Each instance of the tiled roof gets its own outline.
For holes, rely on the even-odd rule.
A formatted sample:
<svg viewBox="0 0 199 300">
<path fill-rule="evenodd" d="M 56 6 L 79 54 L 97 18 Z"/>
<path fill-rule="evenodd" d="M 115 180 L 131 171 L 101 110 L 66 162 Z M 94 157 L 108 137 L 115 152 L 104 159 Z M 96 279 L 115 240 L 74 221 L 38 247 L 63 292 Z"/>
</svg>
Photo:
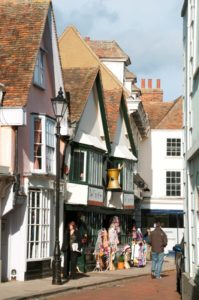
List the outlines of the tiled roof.
<svg viewBox="0 0 199 300">
<path fill-rule="evenodd" d="M 169 111 L 173 105 L 173 102 L 152 102 L 143 101 L 144 110 L 145 110 L 148 115 L 151 129 L 155 129 L 163 119 Z"/>
<path fill-rule="evenodd" d="M 85 39 L 87 43 L 90 47 L 95 53 L 99 58 L 103 58 L 124 59 L 127 65 L 131 64 L 130 63 L 130 59 L 128 55 L 123 51 L 117 43 L 116 41 L 105 41 L 95 40 Z"/>
<path fill-rule="evenodd" d="M 67 68 L 63 69 L 64 84 L 65 90 L 66 90 L 70 92 L 70 118 L 72 122 L 78 122 L 81 116 L 89 96 L 91 90 L 94 84 L 99 68 L 78 68 L 74 67 L 76 68 Z"/>
<path fill-rule="evenodd" d="M 122 89 L 118 90 L 114 90 L 104 90 L 104 99 L 107 116 L 107 120 L 109 132 L 110 140 L 112 143 L 114 140 L 114 139 L 117 127 L 117 123 L 119 114 L 121 101 L 122 93 Z"/>
<path fill-rule="evenodd" d="M 178 99 L 173 102 L 173 106 L 171 108 L 161 121 L 156 128 L 159 129 L 182 129 L 183 125 L 183 118 L 182 101 L 182 97 L 179 97 Z"/>
<path fill-rule="evenodd" d="M 0 0 L 0 41 L 1 39 L 0 48 L 0 82 L 5 84 L 6 92 L 3 105 L 7 106 L 25 106 L 27 102 L 29 90 L 31 85 L 35 62 L 42 37 L 50 3 L 50 0 Z"/>
<path fill-rule="evenodd" d="M 127 68 L 125 68 L 125 79 L 129 79 L 136 80 L 137 78 L 137 76 Z"/>
<path fill-rule="evenodd" d="M 81 69 L 97 67 L 100 71 L 100 76 L 102 84 L 103 90 L 104 100 L 106 112 L 108 127 L 110 140 L 114 141 L 116 131 L 119 112 L 122 96 L 122 92 L 123 88 L 121 84 L 117 78 L 113 74 L 99 59 L 89 46 L 81 36 L 74 26 L 70 26 L 66 30 L 61 37 L 59 41 L 61 57 L 63 69 L 72 68 L 77 66 Z"/>
<path fill-rule="evenodd" d="M 150 127 L 153 129 L 182 129 L 182 117 L 183 119 L 182 112 L 182 97 L 180 97 L 176 100 L 171 102 L 152 102 L 143 101 L 143 105 L 145 110 L 148 114 L 150 123 Z"/>
</svg>

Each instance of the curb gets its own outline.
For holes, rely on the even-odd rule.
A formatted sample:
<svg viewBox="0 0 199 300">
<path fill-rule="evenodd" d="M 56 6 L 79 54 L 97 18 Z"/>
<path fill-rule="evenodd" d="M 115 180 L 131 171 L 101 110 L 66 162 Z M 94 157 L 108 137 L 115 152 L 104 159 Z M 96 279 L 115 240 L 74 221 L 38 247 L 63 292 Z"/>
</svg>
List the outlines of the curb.
<svg viewBox="0 0 199 300">
<path fill-rule="evenodd" d="M 151 274 L 148 271 L 147 273 L 143 273 L 139 275 L 133 275 L 127 276 L 123 278 L 120 277 L 120 278 L 111 279 L 106 282 L 104 282 L 92 283 L 77 287 L 67 287 L 60 290 L 60 289 L 55 290 L 51 291 L 47 291 L 40 293 L 33 293 L 32 295 L 28 296 L 21 296 L 17 297 L 5 298 L 5 300 L 23 300 L 40 299 L 44 299 L 42 298 L 47 297 L 60 294 L 65 294 L 74 290 L 83 290 L 89 288 L 93 286 L 98 287 L 103 286 L 107 286 L 107 284 L 119 282 L 137 278 L 143 277 Z M 174 268 L 166 270 L 162 273 L 174 271 L 176 269 Z"/>
</svg>

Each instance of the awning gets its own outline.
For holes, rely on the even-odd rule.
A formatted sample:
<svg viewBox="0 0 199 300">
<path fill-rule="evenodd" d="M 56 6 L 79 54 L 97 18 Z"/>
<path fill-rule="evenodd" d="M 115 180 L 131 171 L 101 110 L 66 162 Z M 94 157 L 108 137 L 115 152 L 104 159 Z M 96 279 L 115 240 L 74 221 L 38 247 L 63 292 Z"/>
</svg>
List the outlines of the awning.
<svg viewBox="0 0 199 300">
<path fill-rule="evenodd" d="M 111 155 L 114 157 L 122 158 L 131 160 L 136 161 L 137 161 L 137 159 L 132 153 L 126 146 L 122 145 L 113 144 L 112 151 Z"/>
<path fill-rule="evenodd" d="M 83 132 L 79 132 L 75 138 L 74 141 L 79 143 L 88 145 L 92 146 L 96 148 L 98 148 L 104 151 L 108 151 L 107 150 L 105 143 L 106 142 L 100 141 L 100 139 L 95 136 L 93 136 L 89 134 Z"/>
</svg>

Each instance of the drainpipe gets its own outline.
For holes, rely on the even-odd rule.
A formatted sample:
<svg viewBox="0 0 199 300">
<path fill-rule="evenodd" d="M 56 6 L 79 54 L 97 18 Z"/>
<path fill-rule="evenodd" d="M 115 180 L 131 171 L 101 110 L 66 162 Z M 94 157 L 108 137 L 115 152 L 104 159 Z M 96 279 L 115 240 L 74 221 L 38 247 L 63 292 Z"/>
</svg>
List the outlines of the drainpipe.
<svg viewBox="0 0 199 300">
<path fill-rule="evenodd" d="M 15 127 L 15 150 L 14 167 L 14 174 L 15 180 L 13 188 L 14 194 L 14 204 L 16 204 L 17 196 L 19 192 L 20 188 L 20 176 L 19 172 L 18 155 L 18 127 Z"/>
<path fill-rule="evenodd" d="M 189 31 L 190 23 L 190 13 L 189 4 L 187 10 L 188 15 L 187 26 L 187 43 L 186 48 L 187 46 L 186 68 L 186 75 L 185 73 L 186 79 L 186 93 L 185 98 L 186 96 L 186 102 L 185 127 L 185 171 L 186 175 L 185 188 L 185 193 L 186 201 L 185 199 L 186 207 L 186 216 L 185 214 L 186 222 L 185 227 L 186 233 L 186 241 L 187 245 L 186 246 L 187 250 L 186 257 L 187 262 L 186 267 L 187 265 L 187 270 L 185 271 L 189 272 L 190 277 L 194 276 L 193 275 L 192 256 L 192 243 L 191 222 L 191 201 L 189 201 L 189 196 L 190 192 L 189 190 L 191 185 L 190 178 L 189 168 L 189 164 L 187 160 L 187 152 L 190 144 L 189 137 L 189 109 L 190 109 L 188 104 L 190 101 L 190 83 L 189 79 L 190 69 L 189 63 L 190 53 L 190 49 L 189 45 L 190 35 Z"/>
</svg>

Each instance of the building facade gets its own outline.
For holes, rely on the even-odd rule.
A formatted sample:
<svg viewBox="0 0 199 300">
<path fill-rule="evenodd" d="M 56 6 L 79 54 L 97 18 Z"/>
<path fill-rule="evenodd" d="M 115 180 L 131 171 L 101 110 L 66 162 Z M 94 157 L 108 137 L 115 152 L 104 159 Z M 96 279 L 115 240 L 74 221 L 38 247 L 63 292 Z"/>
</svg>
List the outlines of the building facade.
<svg viewBox="0 0 199 300">
<path fill-rule="evenodd" d="M 172 251 L 174 245 L 182 240 L 183 226 L 183 201 L 184 197 L 183 174 L 183 139 L 182 116 L 182 101 L 181 97 L 174 101 L 170 102 L 163 102 L 163 91 L 160 85 L 160 80 L 157 80 L 155 87 L 150 79 L 147 81 L 142 79 L 141 93 L 141 97 L 145 110 L 148 114 L 150 123 L 150 132 L 147 139 L 143 140 L 140 147 L 141 171 L 142 176 L 148 185 L 149 190 L 144 192 L 144 201 L 142 207 L 142 226 L 145 228 L 154 226 L 156 217 L 161 220 L 164 229 L 168 236 L 168 242 L 167 251 Z"/>
<path fill-rule="evenodd" d="M 141 141 L 147 137 L 149 130 L 149 122 L 147 114 L 145 112 L 142 102 L 140 98 L 141 93 L 140 89 L 136 86 L 137 78 L 135 74 L 128 69 L 131 64 L 131 59 L 117 43 L 116 41 L 91 40 L 88 36 L 85 39 L 86 42 L 104 65 L 109 69 L 123 86 L 126 93 L 128 112 L 130 120 L 131 128 L 132 133 L 135 145 L 137 156 L 136 154 L 137 159 L 134 165 L 134 200 L 135 208 L 133 212 L 133 218 L 136 223 L 137 227 L 141 227 L 141 205 L 143 198 L 143 190 L 148 189 L 147 184 L 140 175 L 140 166 L 141 162 L 139 154 L 140 154 L 139 149 Z"/>
<path fill-rule="evenodd" d="M 183 24 L 183 39 L 184 61 L 183 72 L 184 70 L 184 116 L 185 142 L 185 164 L 184 168 L 185 191 L 185 234 L 184 238 L 185 242 L 185 272 L 183 276 L 183 299 L 198 299 L 199 289 L 199 213 L 198 215 L 199 207 L 199 156 L 198 152 L 199 148 L 198 142 L 199 138 L 198 120 L 199 106 L 198 102 L 199 96 L 199 90 L 198 86 L 199 78 L 199 5 L 198 1 L 190 1 L 184 1 L 182 10 Z"/>
<path fill-rule="evenodd" d="M 1 46 L 1 63 L 0 82 L 4 85 L 5 93 L 0 109 L 0 135 L 1 143 L 0 154 L 1 176 L 1 186 L 5 193 L 1 193 L 1 209 L 0 213 L 2 225 L 1 230 L 1 253 L 2 269 L 1 280 L 5 281 L 10 280 L 13 276 L 18 280 L 22 280 L 49 275 L 51 271 L 51 261 L 53 256 L 54 240 L 55 208 L 54 198 L 56 166 L 55 157 L 56 153 L 55 144 L 55 119 L 50 99 L 57 95 L 60 87 L 64 90 L 55 25 L 51 3 L 46 0 L 36 1 L 4 1 L 0 5 Z M 62 125 L 62 133 L 65 137 L 68 132 L 66 115 Z M 64 187 L 61 196 L 60 214 L 63 210 Z M 65 142 L 62 136 L 60 152 L 62 156 Z M 63 217 L 60 221 L 60 229 L 63 228 Z M 62 233 L 59 238 L 62 239 Z"/>
</svg>

